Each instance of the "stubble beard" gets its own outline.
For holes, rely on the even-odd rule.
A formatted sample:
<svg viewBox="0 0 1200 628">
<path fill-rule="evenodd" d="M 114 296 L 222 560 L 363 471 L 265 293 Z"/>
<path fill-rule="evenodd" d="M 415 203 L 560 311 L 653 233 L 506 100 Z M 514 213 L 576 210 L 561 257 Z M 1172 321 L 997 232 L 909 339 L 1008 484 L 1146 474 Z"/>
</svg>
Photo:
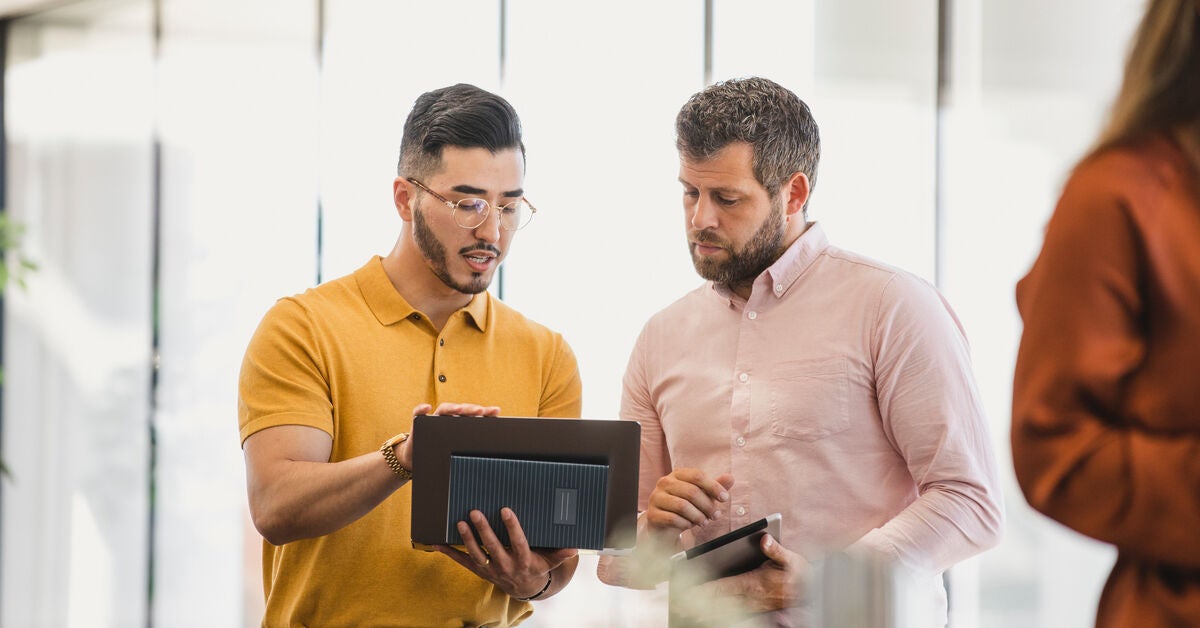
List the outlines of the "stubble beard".
<svg viewBox="0 0 1200 628">
<path fill-rule="evenodd" d="M 423 216 L 423 212 L 416 209 L 413 213 L 414 238 L 423 257 L 427 260 L 434 275 L 448 287 L 461 293 L 468 294 L 477 294 L 486 290 L 490 283 L 490 277 L 485 277 L 482 273 L 472 272 L 472 279 L 466 283 L 458 282 L 450 273 L 448 267 L 448 256 L 445 246 L 436 237 Z M 489 245 L 478 245 L 469 248 L 474 249 L 486 247 L 495 250 Z"/>
</svg>

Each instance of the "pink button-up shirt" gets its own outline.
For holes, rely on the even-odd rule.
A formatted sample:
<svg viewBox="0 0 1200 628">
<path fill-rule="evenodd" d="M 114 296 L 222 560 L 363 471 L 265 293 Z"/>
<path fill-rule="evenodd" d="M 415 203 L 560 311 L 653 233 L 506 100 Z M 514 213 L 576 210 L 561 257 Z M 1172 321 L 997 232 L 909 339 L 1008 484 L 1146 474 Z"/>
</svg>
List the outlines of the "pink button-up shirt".
<svg viewBox="0 0 1200 628">
<path fill-rule="evenodd" d="M 914 275 L 829 245 L 823 230 L 814 223 L 755 283 L 747 301 L 708 282 L 649 319 L 636 344 L 625 375 L 621 417 L 642 423 L 640 509 L 644 509 L 657 480 L 677 467 L 695 467 L 712 477 L 730 472 L 735 480 L 723 519 L 692 531 L 686 542 L 701 542 L 773 512 L 782 512 L 782 544 L 811 558 L 852 545 L 874 549 L 926 574 L 935 605 L 946 608 L 939 572 L 998 543 L 1003 516 L 995 462 L 972 372 L 965 335 L 950 307 L 932 286 Z"/>
</svg>

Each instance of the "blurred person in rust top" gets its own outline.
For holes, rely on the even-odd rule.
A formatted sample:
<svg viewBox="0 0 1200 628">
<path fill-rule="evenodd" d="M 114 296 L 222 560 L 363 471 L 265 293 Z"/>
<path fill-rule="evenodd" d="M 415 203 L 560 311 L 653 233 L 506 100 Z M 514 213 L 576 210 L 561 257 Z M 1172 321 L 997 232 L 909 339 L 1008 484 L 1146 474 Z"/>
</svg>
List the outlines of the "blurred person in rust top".
<svg viewBox="0 0 1200 628">
<path fill-rule="evenodd" d="M 582 386 L 573 352 L 559 334 L 529 320 L 487 292 L 492 276 L 534 211 L 524 194 L 525 152 L 518 115 L 504 98 L 470 85 L 460 84 L 421 94 L 404 124 L 397 178 L 392 181 L 393 202 L 403 224 L 393 249 L 385 256 L 372 256 L 358 271 L 277 302 L 263 318 L 246 351 L 239 383 L 239 423 L 246 465 L 250 512 L 263 538 L 264 626 L 511 626 L 532 614 L 531 600 L 550 598 L 571 580 L 578 560 L 574 550 L 531 550 L 513 511 L 500 511 L 512 543 L 504 548 L 478 510 L 469 517 L 480 538 L 478 543 L 466 521 L 457 523 L 466 551 L 442 545 L 437 553 L 412 548 L 410 526 L 412 461 L 417 442 L 408 436 L 415 413 L 496 416 L 502 409 L 517 416 L 579 417 Z"/>
<path fill-rule="evenodd" d="M 930 284 L 914 275 L 830 244 L 820 224 L 806 219 L 820 153 L 819 131 L 807 105 L 789 90 L 761 77 L 721 82 L 693 95 L 678 114 L 676 126 L 686 241 L 697 272 L 708 281 L 649 319 L 636 343 L 625 374 L 621 418 L 642 423 L 642 446 L 638 554 L 648 547 L 676 551 L 713 538 L 776 511 L 783 513 L 781 538 L 764 537 L 761 547 L 770 560 L 751 572 L 702 585 L 700 597 L 728 597 L 769 624 L 788 625 L 803 622 L 809 563 L 830 551 L 858 551 L 909 568 L 917 577 L 918 591 L 941 624 L 947 617 L 941 573 L 953 564 L 994 546 L 1001 536 L 1003 516 L 995 462 L 972 371 L 965 335 L 950 307 Z M 637 557 L 601 559 L 599 577 L 610 584 L 651 587 L 666 574 Z"/>
<path fill-rule="evenodd" d="M 1151 0 L 1133 41 L 1121 88 L 1097 145 L 1075 168 L 1048 223 L 1041 252 L 1029 272 L 1016 286 L 1016 299 L 1024 325 L 1015 372 L 1011 437 L 1016 476 L 1028 502 L 1039 511 L 1075 530 L 1115 546 L 1119 555 L 1099 603 L 1097 626 L 1200 626 L 1200 379 L 1196 376 L 1200 365 L 1200 3 L 1196 0 Z"/>
</svg>

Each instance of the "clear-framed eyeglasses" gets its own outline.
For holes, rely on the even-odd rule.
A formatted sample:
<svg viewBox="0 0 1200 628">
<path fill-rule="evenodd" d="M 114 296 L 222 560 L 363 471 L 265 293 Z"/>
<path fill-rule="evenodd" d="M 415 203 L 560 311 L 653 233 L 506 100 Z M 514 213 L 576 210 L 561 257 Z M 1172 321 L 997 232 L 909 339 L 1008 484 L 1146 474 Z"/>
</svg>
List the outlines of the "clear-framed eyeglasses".
<svg viewBox="0 0 1200 628">
<path fill-rule="evenodd" d="M 456 202 L 451 201 L 414 178 L 406 177 L 408 181 L 436 198 L 449 208 L 456 224 L 462 228 L 475 229 L 485 222 L 492 208 L 486 200 L 472 197 L 460 199 Z M 514 231 L 521 229 L 529 224 L 537 210 L 526 198 L 521 198 L 496 208 L 502 229 Z"/>
</svg>

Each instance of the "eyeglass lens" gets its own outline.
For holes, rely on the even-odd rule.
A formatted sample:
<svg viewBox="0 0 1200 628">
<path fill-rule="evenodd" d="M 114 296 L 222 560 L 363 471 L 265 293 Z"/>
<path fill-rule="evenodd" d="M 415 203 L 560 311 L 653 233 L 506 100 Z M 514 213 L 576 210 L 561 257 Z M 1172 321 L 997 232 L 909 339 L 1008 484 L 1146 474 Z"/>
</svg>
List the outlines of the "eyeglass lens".
<svg viewBox="0 0 1200 628">
<path fill-rule="evenodd" d="M 488 202 L 482 199 L 474 198 L 469 198 L 458 200 L 454 213 L 455 221 L 459 226 L 466 228 L 476 228 L 486 220 L 491 208 Z M 525 226 L 533 215 L 528 203 L 522 199 L 512 202 L 500 207 L 499 211 L 502 227 L 509 230 L 517 230 Z"/>
</svg>

